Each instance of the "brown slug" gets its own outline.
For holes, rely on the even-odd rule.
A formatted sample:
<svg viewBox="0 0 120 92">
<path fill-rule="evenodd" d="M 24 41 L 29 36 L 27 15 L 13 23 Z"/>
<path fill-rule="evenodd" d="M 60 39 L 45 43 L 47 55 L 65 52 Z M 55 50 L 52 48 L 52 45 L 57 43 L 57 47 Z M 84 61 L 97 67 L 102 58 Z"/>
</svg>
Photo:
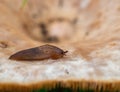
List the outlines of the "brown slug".
<svg viewBox="0 0 120 92">
<path fill-rule="evenodd" d="M 10 56 L 9 59 L 16 60 L 28 60 L 29 61 L 33 60 L 37 60 L 52 59 L 57 59 L 62 58 L 65 54 L 66 53 L 69 51 L 64 51 L 61 49 L 55 46 L 49 45 L 44 45 L 42 46 L 37 47 L 24 50 L 18 52 Z"/>
</svg>

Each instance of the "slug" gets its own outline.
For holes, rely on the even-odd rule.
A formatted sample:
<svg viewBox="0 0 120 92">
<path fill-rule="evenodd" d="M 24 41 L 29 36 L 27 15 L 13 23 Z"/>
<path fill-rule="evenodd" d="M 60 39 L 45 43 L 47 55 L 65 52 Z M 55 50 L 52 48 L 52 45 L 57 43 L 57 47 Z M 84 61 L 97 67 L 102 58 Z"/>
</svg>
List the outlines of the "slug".
<svg viewBox="0 0 120 92">
<path fill-rule="evenodd" d="M 34 60 L 38 60 L 53 59 L 58 59 L 63 57 L 68 51 L 64 51 L 61 49 L 55 46 L 51 45 L 43 45 L 38 47 L 37 47 L 24 50 L 18 52 L 10 56 L 9 59 L 16 60 L 24 60 L 29 61 Z"/>
</svg>

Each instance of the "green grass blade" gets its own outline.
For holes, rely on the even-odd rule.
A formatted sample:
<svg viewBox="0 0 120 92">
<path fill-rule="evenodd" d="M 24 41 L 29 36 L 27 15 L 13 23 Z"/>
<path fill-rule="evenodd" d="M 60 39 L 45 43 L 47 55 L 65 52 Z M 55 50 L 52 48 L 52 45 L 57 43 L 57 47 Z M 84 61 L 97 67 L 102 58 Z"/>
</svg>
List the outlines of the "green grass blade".
<svg viewBox="0 0 120 92">
<path fill-rule="evenodd" d="M 28 1 L 29 0 L 23 0 L 22 3 L 21 8 L 24 8 Z"/>
</svg>

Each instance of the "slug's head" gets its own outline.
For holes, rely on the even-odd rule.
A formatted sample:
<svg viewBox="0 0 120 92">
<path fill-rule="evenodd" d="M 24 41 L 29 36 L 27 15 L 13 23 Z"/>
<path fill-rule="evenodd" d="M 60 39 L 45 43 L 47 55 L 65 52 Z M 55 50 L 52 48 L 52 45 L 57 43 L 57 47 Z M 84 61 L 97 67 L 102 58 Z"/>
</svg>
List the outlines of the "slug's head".
<svg viewBox="0 0 120 92">
<path fill-rule="evenodd" d="M 55 51 L 55 53 L 50 54 L 52 55 L 51 58 L 54 59 L 58 59 L 64 57 L 68 51 L 59 50 Z"/>
</svg>

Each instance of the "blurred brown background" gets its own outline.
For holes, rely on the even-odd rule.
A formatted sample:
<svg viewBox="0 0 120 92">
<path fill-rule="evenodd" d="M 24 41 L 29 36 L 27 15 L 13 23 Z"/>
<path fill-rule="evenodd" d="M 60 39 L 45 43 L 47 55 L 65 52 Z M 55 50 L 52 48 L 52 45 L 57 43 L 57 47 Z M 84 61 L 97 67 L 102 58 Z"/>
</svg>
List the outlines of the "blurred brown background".
<svg viewBox="0 0 120 92">
<path fill-rule="evenodd" d="M 24 8 L 21 9 L 22 4 L 22 0 L 1 0 L 0 3 L 0 38 L 1 46 L 6 45 L 10 48 L 7 52 L 20 49 L 36 46 L 40 45 L 44 43 L 51 43 L 62 46 L 67 46 L 67 45 L 75 47 L 81 47 L 82 49 L 92 44 L 100 43 L 100 44 L 96 46 L 92 46 L 93 48 L 92 50 L 98 46 L 102 45 L 109 41 L 118 40 L 119 40 L 120 28 L 120 0 L 28 0 L 28 1 Z"/>
</svg>

